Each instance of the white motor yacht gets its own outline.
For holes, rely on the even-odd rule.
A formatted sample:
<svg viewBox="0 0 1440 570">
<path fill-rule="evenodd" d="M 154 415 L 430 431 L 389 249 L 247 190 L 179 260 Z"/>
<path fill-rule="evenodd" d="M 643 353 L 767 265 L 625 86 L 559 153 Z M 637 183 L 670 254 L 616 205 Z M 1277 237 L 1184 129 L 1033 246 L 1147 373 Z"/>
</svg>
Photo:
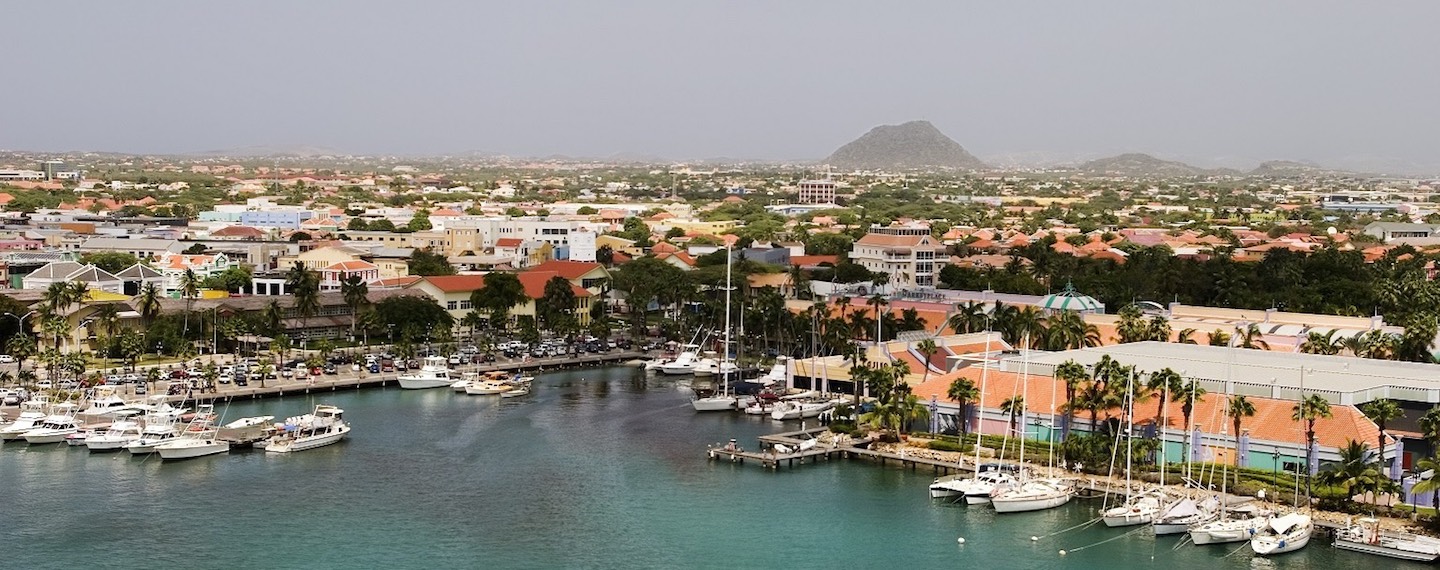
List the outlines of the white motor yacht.
<svg viewBox="0 0 1440 570">
<path fill-rule="evenodd" d="M 112 416 L 116 411 L 135 409 L 133 405 L 117 395 L 113 386 L 101 386 L 96 388 L 98 391 L 96 397 L 90 401 L 89 407 L 78 413 L 88 416 Z"/>
<path fill-rule="evenodd" d="M 39 411 L 27 410 L 18 415 L 15 420 L 6 425 L 0 429 L 0 440 L 9 441 L 20 439 L 25 433 L 35 428 L 49 416 L 45 411 Z"/>
<path fill-rule="evenodd" d="M 1297 551 L 1307 545 L 1313 532 L 1312 518 L 1308 515 L 1298 512 L 1270 518 L 1267 526 L 1261 529 L 1250 540 L 1250 546 L 1255 553 L 1261 555 L 1274 555 Z"/>
<path fill-rule="evenodd" d="M 735 396 L 721 393 L 706 397 L 699 397 L 692 399 L 691 403 L 694 410 L 698 412 L 713 411 L 729 411 L 739 409 L 739 399 Z"/>
<path fill-rule="evenodd" d="M 1357 522 L 1335 532 L 1335 548 L 1399 559 L 1424 562 L 1433 562 L 1440 558 L 1440 539 L 1400 532 L 1389 531 L 1381 529 L 1379 520 L 1371 517 L 1364 517 Z"/>
<path fill-rule="evenodd" d="M 465 393 L 467 388 L 471 383 L 479 381 L 480 377 L 478 373 L 474 372 L 465 372 L 461 374 L 460 380 L 455 381 L 451 385 L 452 391 L 459 393 Z"/>
<path fill-rule="evenodd" d="M 144 422 L 140 437 L 125 444 L 124 449 L 133 455 L 140 455 L 152 453 L 155 445 L 177 436 L 182 426 L 179 422 L 179 417 L 184 414 L 185 408 L 171 407 L 166 403 L 150 406 L 150 411 L 145 415 Z"/>
<path fill-rule="evenodd" d="M 216 438 L 217 430 L 212 426 L 215 417 L 212 404 L 201 404 L 197 409 L 188 425 L 182 430 L 179 436 L 162 441 L 153 446 L 153 451 L 159 454 L 162 460 L 182 460 L 229 452 L 229 443 Z"/>
<path fill-rule="evenodd" d="M 771 416 L 775 420 L 791 420 L 813 418 L 828 410 L 833 409 L 836 405 L 835 401 L 812 402 L 792 401 L 780 401 L 774 405 Z"/>
<path fill-rule="evenodd" d="M 1173 503 L 1161 511 L 1152 521 L 1152 527 L 1155 535 L 1183 534 L 1191 528 L 1200 526 L 1211 522 L 1219 517 L 1219 502 L 1216 497 L 1212 496 L 1198 503 L 1193 499 L 1187 497 Z"/>
<path fill-rule="evenodd" d="M 350 426 L 343 419 L 343 410 L 334 406 L 321 404 L 312 413 L 286 419 L 282 432 L 266 444 L 265 451 L 270 452 L 283 453 L 303 451 L 333 444 L 343 439 L 350 431 Z"/>
<path fill-rule="evenodd" d="M 80 425 L 75 416 L 77 406 L 68 402 L 57 405 L 54 411 L 38 425 L 20 436 L 30 444 L 42 444 L 61 443 L 70 435 L 80 431 Z"/>
<path fill-rule="evenodd" d="M 991 497 L 991 503 L 997 512 L 1002 513 L 1024 512 L 1048 509 L 1061 506 L 1069 502 L 1074 495 L 1074 488 L 1070 483 L 1059 479 L 1033 479 L 1018 484 L 1008 489 L 997 489 Z"/>
<path fill-rule="evenodd" d="M 114 419 L 109 428 L 103 432 L 85 438 L 84 445 L 92 452 L 117 451 L 124 448 L 125 444 L 141 438 L 143 429 L 139 420 L 140 411 L 136 410 L 116 412 Z"/>
<path fill-rule="evenodd" d="M 1125 503 L 1105 510 L 1102 514 L 1103 523 L 1108 527 L 1134 526 L 1151 523 L 1162 508 L 1164 496 L 1159 493 L 1142 493 L 1128 498 Z"/>
<path fill-rule="evenodd" d="M 401 388 L 406 389 L 428 389 L 449 386 L 455 381 L 450 374 L 446 358 L 441 356 L 431 356 L 424 359 L 422 367 L 413 373 L 398 376 L 398 381 Z"/>
<path fill-rule="evenodd" d="M 663 374 L 670 375 L 688 375 L 693 373 L 698 363 L 699 358 L 699 345 L 687 344 L 682 347 L 682 351 L 673 360 L 660 364 L 657 369 Z"/>
</svg>

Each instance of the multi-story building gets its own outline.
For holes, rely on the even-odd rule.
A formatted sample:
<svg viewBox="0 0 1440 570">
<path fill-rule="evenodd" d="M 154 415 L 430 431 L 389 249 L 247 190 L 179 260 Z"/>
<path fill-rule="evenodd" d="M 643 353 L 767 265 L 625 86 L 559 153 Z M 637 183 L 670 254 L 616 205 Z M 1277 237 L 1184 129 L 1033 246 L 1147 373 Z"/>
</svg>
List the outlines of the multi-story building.
<svg viewBox="0 0 1440 570">
<path fill-rule="evenodd" d="M 891 286 L 897 289 L 919 288 L 933 288 L 936 284 L 937 275 L 944 262 L 945 246 L 933 237 L 927 228 L 900 227 L 896 228 L 876 228 L 854 243 L 849 259 L 872 272 L 883 272 L 889 274 Z"/>
<path fill-rule="evenodd" d="M 837 185 L 833 180 L 822 179 L 820 180 L 801 180 L 797 186 L 798 193 L 797 202 L 801 204 L 834 204 Z"/>
</svg>

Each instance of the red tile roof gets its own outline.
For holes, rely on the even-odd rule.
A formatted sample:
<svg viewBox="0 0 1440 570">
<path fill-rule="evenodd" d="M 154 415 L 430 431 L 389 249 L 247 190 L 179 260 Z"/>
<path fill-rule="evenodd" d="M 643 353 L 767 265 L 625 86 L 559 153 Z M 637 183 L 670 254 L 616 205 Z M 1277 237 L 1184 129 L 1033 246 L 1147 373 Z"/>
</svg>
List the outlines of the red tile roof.
<svg viewBox="0 0 1440 570">
<path fill-rule="evenodd" d="M 801 255 L 799 256 L 791 256 L 790 261 L 791 265 L 800 267 L 817 266 L 823 263 L 827 263 L 834 265 L 838 263 L 838 255 Z"/>
<path fill-rule="evenodd" d="M 519 238 L 500 238 L 496 240 L 496 247 L 512 248 L 521 246 L 523 244 L 523 240 Z"/>
<path fill-rule="evenodd" d="M 575 280 L 590 272 L 603 266 L 596 262 L 588 262 L 561 260 L 552 260 L 533 267 L 526 271 L 555 272 L 569 280 Z"/>
</svg>

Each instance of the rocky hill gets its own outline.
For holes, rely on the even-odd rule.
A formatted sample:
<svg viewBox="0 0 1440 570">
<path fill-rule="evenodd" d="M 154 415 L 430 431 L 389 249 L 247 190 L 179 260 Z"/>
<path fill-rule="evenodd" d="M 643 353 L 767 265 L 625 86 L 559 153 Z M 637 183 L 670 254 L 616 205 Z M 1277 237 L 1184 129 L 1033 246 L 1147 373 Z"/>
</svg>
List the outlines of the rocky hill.
<svg viewBox="0 0 1440 570">
<path fill-rule="evenodd" d="M 1213 170 L 1197 167 L 1176 161 L 1169 161 L 1140 153 L 1128 153 L 1112 157 L 1097 159 L 1080 164 L 1075 170 L 1089 173 L 1116 176 L 1157 176 L 1172 177 L 1203 176 L 1227 173 L 1224 169 Z"/>
<path fill-rule="evenodd" d="M 1313 163 L 1284 160 L 1275 160 L 1261 163 L 1258 167 L 1248 173 L 1250 176 L 1263 177 L 1298 177 L 1337 176 L 1344 177 L 1357 175 L 1351 172 L 1327 168 Z"/>
<path fill-rule="evenodd" d="M 986 165 L 927 121 L 913 121 L 902 124 L 877 126 L 861 137 L 839 148 L 826 159 L 825 163 L 842 169 L 890 170 L 930 168 L 985 169 Z"/>
</svg>

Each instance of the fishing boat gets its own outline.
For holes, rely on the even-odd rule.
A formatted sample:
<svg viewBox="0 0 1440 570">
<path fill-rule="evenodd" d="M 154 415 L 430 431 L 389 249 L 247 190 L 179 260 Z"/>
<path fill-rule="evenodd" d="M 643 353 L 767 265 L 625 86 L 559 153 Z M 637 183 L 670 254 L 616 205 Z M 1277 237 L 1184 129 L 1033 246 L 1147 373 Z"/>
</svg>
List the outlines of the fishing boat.
<svg viewBox="0 0 1440 570">
<path fill-rule="evenodd" d="M 91 401 L 89 407 L 78 413 L 87 416 L 113 416 L 116 412 L 135 409 L 135 405 L 126 401 L 117 394 L 114 386 L 95 386 L 96 396 Z"/>
<path fill-rule="evenodd" d="M 349 424 L 343 420 L 343 410 L 334 406 L 321 404 L 317 406 L 312 413 L 286 419 L 283 426 L 276 426 L 283 430 L 265 445 L 265 452 L 285 453 L 303 451 L 333 444 L 343 439 L 351 430 Z"/>
<path fill-rule="evenodd" d="M 138 439 L 142 436 L 142 427 L 139 420 L 140 410 L 126 410 L 115 413 L 114 420 L 104 432 L 87 437 L 83 443 L 89 451 L 96 452 L 117 451 L 124 448 L 125 444 Z"/>
<path fill-rule="evenodd" d="M 189 423 L 178 436 L 158 443 L 153 446 L 153 451 L 159 454 L 162 460 L 184 460 L 227 452 L 230 448 L 229 443 L 216 438 L 216 431 L 213 426 L 215 416 L 212 404 L 201 404 L 192 416 Z"/>
<path fill-rule="evenodd" d="M 1339 549 L 1399 559 L 1424 562 L 1433 562 L 1440 558 L 1440 539 L 1400 532 L 1389 531 L 1381 529 L 1379 520 L 1372 517 L 1363 517 L 1354 523 L 1336 531 L 1334 546 Z"/>
<path fill-rule="evenodd" d="M 171 407 L 166 402 L 151 407 L 144 417 L 144 426 L 141 431 L 140 437 L 127 443 L 123 446 L 126 451 L 133 455 L 145 455 L 153 452 L 155 445 L 177 436 L 181 428 L 179 418 L 186 413 L 183 407 Z"/>
<path fill-rule="evenodd" d="M 424 359 L 421 368 L 413 373 L 398 376 L 397 380 L 402 389 L 429 389 L 449 386 L 455 381 L 450 375 L 446 357 L 441 356 L 429 356 Z"/>
<path fill-rule="evenodd" d="M 1259 530 L 1250 540 L 1250 545 L 1253 552 L 1263 556 L 1275 555 L 1297 551 L 1307 545 L 1313 532 L 1312 518 L 1308 515 L 1299 512 L 1269 518 L 1267 525 Z"/>
<path fill-rule="evenodd" d="M 699 359 L 699 346 L 694 344 L 686 344 L 681 347 L 681 350 L 675 359 L 661 363 L 654 368 L 661 373 L 667 375 L 689 375 L 693 373 Z"/>
<path fill-rule="evenodd" d="M 48 416 L 32 429 L 20 435 L 28 444 L 45 444 L 60 443 L 64 441 L 66 437 L 80 431 L 80 425 L 75 415 L 78 407 L 72 403 L 66 402 L 56 406 Z"/>
<path fill-rule="evenodd" d="M 35 428 L 49 416 L 49 400 L 44 398 L 28 400 L 22 404 L 21 413 L 12 421 L 0 429 L 0 441 L 10 441 L 19 439 L 27 432 Z"/>
</svg>

